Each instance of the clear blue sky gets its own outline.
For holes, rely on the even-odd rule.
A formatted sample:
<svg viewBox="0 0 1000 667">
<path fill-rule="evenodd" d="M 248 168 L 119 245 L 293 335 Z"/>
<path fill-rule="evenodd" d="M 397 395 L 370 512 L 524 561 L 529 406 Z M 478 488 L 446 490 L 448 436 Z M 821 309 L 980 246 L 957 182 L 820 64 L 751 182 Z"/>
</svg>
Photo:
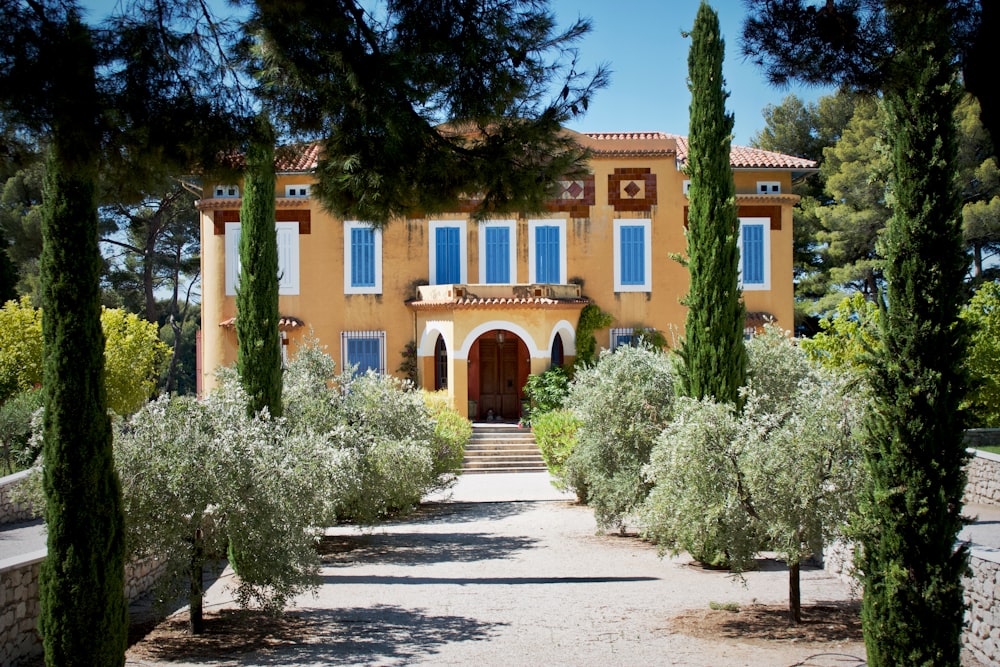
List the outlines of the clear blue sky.
<svg viewBox="0 0 1000 667">
<path fill-rule="evenodd" d="M 692 28 L 700 0 L 550 0 L 560 25 L 567 25 L 578 16 L 591 17 L 593 30 L 578 46 L 582 65 L 591 70 L 597 63 L 608 63 L 612 71 L 611 83 L 595 97 L 585 117 L 569 125 L 571 129 L 588 132 L 660 131 L 679 134 L 687 134 L 690 96 L 687 86 L 687 56 L 691 41 L 681 33 Z M 718 12 L 725 45 L 724 78 L 730 95 L 726 107 L 735 116 L 734 143 L 745 145 L 764 125 L 762 110 L 768 104 L 778 104 L 789 93 L 809 101 L 833 91 L 809 87 L 780 89 L 769 86 L 760 70 L 740 56 L 739 41 L 742 23 L 746 12 L 742 0 L 713 0 L 708 3 Z"/>
<path fill-rule="evenodd" d="M 692 28 L 700 0 L 549 0 L 559 23 L 563 28 L 580 16 L 591 17 L 594 30 L 578 44 L 581 66 L 591 71 L 600 63 L 607 63 L 612 71 L 610 85 L 598 93 L 585 116 L 569 125 L 571 129 L 584 132 L 633 132 L 656 131 L 687 134 L 690 96 L 686 83 L 689 40 L 681 35 Z M 719 13 L 721 30 L 726 44 L 726 56 L 723 73 L 730 96 L 726 108 L 735 115 L 734 143 L 745 145 L 763 126 L 762 110 L 769 103 L 777 104 L 791 92 L 808 101 L 830 91 L 813 88 L 776 89 L 767 84 L 761 72 L 739 55 L 739 35 L 745 12 L 742 0 L 713 0 L 709 3 Z M 116 4 L 118 0 L 81 0 L 81 4 L 91 10 L 90 20 L 101 20 Z M 209 0 L 213 6 L 227 9 L 221 0 Z"/>
</svg>

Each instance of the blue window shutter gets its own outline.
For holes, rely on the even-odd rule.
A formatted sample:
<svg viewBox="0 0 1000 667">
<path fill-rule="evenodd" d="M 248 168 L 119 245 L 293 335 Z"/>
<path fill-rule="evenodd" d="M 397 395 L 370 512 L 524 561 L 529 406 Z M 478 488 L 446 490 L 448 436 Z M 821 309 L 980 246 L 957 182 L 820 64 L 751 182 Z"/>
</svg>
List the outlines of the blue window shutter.
<svg viewBox="0 0 1000 667">
<path fill-rule="evenodd" d="M 536 248 L 536 265 L 535 278 L 538 283 L 560 283 L 560 265 L 559 228 L 555 226 L 539 226 L 535 228 L 536 234 L 535 244 Z"/>
<path fill-rule="evenodd" d="M 362 374 L 369 370 L 373 370 L 377 372 L 381 372 L 380 364 L 381 360 L 380 339 L 376 338 L 352 338 L 347 340 L 347 364 L 352 366 L 356 364 L 357 366 L 355 373 Z"/>
<path fill-rule="evenodd" d="M 456 284 L 461 282 L 460 231 L 459 227 L 439 227 L 436 231 L 436 284 Z"/>
<path fill-rule="evenodd" d="M 375 230 L 370 228 L 352 228 L 351 233 L 351 283 L 353 287 L 375 287 Z"/>
<path fill-rule="evenodd" d="M 621 280 L 621 285 L 644 285 L 646 272 L 645 262 L 644 231 L 643 226 L 620 226 L 620 250 L 621 256 L 620 260 Z"/>
<path fill-rule="evenodd" d="M 742 280 L 743 284 L 761 284 L 765 283 L 764 268 L 764 226 L 759 224 L 750 224 L 742 226 L 742 237 L 743 241 L 742 256 L 743 263 Z"/>
<path fill-rule="evenodd" d="M 510 283 L 509 261 L 510 257 L 509 228 L 505 227 L 486 227 L 486 283 Z"/>
</svg>

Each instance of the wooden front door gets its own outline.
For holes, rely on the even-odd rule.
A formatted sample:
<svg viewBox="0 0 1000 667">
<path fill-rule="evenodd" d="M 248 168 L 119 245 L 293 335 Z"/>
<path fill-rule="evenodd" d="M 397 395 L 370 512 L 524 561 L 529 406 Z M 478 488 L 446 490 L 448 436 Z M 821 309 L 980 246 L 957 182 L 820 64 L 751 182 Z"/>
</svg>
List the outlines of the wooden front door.
<svg viewBox="0 0 1000 667">
<path fill-rule="evenodd" d="M 493 340 L 483 338 L 479 343 L 480 394 L 478 411 L 480 419 L 487 419 L 491 409 L 496 418 L 508 420 L 516 420 L 520 418 L 520 407 L 518 377 L 518 340 L 507 340 L 502 346 Z"/>
</svg>

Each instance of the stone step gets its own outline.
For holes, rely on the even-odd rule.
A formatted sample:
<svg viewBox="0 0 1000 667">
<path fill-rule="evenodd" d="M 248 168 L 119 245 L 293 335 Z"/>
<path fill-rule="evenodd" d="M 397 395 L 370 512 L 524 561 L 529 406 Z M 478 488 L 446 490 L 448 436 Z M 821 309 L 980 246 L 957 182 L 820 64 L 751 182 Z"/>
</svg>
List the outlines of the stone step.
<svg viewBox="0 0 1000 667">
<path fill-rule="evenodd" d="M 546 468 L 531 431 L 512 424 L 484 424 L 478 423 L 473 425 L 473 435 L 466 447 L 462 468 L 462 473 L 481 473 L 544 472 Z"/>
</svg>

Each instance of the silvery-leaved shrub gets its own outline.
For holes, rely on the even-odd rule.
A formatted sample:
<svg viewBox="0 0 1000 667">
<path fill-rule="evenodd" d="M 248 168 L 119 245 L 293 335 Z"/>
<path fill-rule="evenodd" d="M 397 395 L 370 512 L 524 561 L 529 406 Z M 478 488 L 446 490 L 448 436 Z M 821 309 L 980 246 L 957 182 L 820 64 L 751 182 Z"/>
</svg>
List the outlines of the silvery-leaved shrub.
<svg viewBox="0 0 1000 667">
<path fill-rule="evenodd" d="M 578 369 L 565 404 L 580 421 L 577 444 L 565 463 L 581 475 L 586 488 L 587 501 L 594 510 L 599 527 L 623 530 L 627 521 L 644 499 L 651 485 L 641 475 L 642 467 L 648 463 L 653 444 L 671 417 L 675 394 L 674 383 L 675 375 L 669 358 L 665 353 L 643 346 L 623 346 L 613 352 L 603 351 L 595 365 Z"/>
<path fill-rule="evenodd" d="M 674 418 L 658 440 L 644 475 L 653 486 L 641 513 L 644 533 L 671 554 L 686 551 L 705 564 L 725 564 L 737 572 L 749 568 L 760 551 L 774 551 L 796 572 L 801 561 L 821 553 L 822 547 L 844 532 L 856 506 L 865 473 L 859 438 L 866 387 L 853 375 L 823 368 L 777 329 L 769 329 L 748 343 L 748 383 L 742 393 L 744 408 L 705 400 L 678 399 Z"/>
</svg>

